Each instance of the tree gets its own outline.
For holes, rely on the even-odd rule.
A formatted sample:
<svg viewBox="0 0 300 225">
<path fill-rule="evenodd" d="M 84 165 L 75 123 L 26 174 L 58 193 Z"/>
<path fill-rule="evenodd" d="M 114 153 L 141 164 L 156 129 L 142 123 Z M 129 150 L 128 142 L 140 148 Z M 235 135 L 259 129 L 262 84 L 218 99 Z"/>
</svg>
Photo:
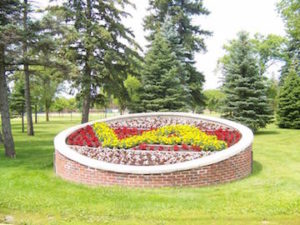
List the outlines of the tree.
<svg viewBox="0 0 300 225">
<path fill-rule="evenodd" d="M 263 78 L 259 73 L 258 63 L 254 55 L 253 46 L 249 38 L 248 34 L 244 32 L 239 32 L 237 40 L 231 41 L 229 46 L 226 47 L 227 55 L 226 61 L 223 61 L 223 69 L 225 80 L 223 88 L 226 95 L 225 102 L 224 112 L 223 116 L 232 120 L 240 122 L 250 127 L 254 132 L 263 127 L 272 121 L 272 112 L 266 96 L 266 89 L 264 85 Z"/>
<path fill-rule="evenodd" d="M 149 30 L 151 34 L 147 37 L 150 41 L 154 40 L 155 34 L 159 32 L 168 15 L 170 16 L 173 24 L 180 36 L 181 42 L 185 48 L 189 51 L 194 51 L 198 52 L 205 49 L 204 40 L 202 36 L 210 35 L 211 33 L 207 31 L 200 28 L 200 25 L 196 25 L 192 24 L 192 18 L 196 16 L 207 15 L 210 13 L 203 5 L 203 0 L 150 0 L 149 3 L 150 6 L 148 10 L 151 13 L 145 18 L 144 22 L 144 26 L 145 30 Z"/>
<path fill-rule="evenodd" d="M 134 41 L 132 32 L 121 23 L 122 18 L 128 15 L 123 9 L 127 5 L 131 3 L 126 0 L 105 0 L 101 1 L 89 0 L 71 0 L 66 2 L 60 7 L 55 6 L 52 10 L 57 12 L 57 15 L 62 15 L 61 23 L 65 23 L 69 28 L 70 32 L 64 38 L 64 46 L 62 50 L 62 54 L 76 65 L 78 66 L 79 74 L 75 79 L 74 85 L 79 89 L 79 96 L 82 100 L 82 123 L 87 122 L 89 117 L 89 110 L 92 104 L 97 98 L 100 89 L 106 88 L 106 84 L 111 82 L 118 76 L 123 77 L 122 81 L 126 79 L 127 74 L 131 67 L 132 56 L 137 56 L 136 52 L 132 50 L 132 46 L 137 46 Z"/>
<path fill-rule="evenodd" d="M 141 89 L 142 85 L 140 81 L 140 80 L 133 76 L 129 75 L 127 79 L 124 81 L 124 85 L 126 89 L 130 99 L 130 101 L 128 105 L 129 110 L 134 112 L 135 111 L 141 111 L 139 108 L 140 97 L 139 92 Z"/>
<path fill-rule="evenodd" d="M 55 100 L 52 106 L 53 111 L 58 112 L 59 114 L 65 110 L 67 110 L 68 106 L 68 100 L 66 98 L 62 97 L 56 99 Z"/>
<path fill-rule="evenodd" d="M 0 19 L 0 108 L 2 125 L 3 143 L 4 141 L 5 154 L 7 157 L 14 158 L 16 154 L 15 149 L 11 128 L 9 109 L 8 96 L 8 92 L 7 79 L 9 59 L 5 56 L 9 51 L 13 51 L 13 48 L 10 48 L 14 42 L 17 35 L 17 23 L 19 22 L 20 8 L 20 2 L 17 0 L 4 0 L 0 2 L 0 12 L 1 10 Z"/>
<path fill-rule="evenodd" d="M 289 128 L 300 129 L 300 78 L 297 74 L 295 68 L 296 67 L 292 67 L 289 73 L 286 77 L 284 81 L 284 83 L 280 90 L 278 109 L 277 116 L 278 123 L 279 127 L 284 128 Z"/>
<path fill-rule="evenodd" d="M 27 126 L 27 134 L 30 135 L 34 135 L 33 123 L 32 116 L 31 100 L 30 91 L 30 85 L 29 70 L 28 53 L 29 48 L 28 44 L 29 40 L 33 38 L 32 34 L 34 34 L 33 30 L 29 28 L 28 27 L 28 23 L 33 22 L 29 20 L 28 13 L 29 7 L 28 0 L 24 0 L 23 3 L 23 34 L 24 34 L 22 42 L 23 54 L 23 64 L 25 79 L 25 104 L 26 108 Z"/>
<path fill-rule="evenodd" d="M 57 25 L 48 19 L 50 17 L 44 16 L 39 19 L 39 12 L 42 10 L 35 10 L 31 1 L 29 0 L 23 0 L 21 5 L 19 5 L 19 12 L 21 10 L 20 19 L 16 25 L 16 30 L 18 35 L 14 38 L 13 49 L 15 50 L 14 57 L 10 56 L 11 71 L 23 71 L 24 73 L 25 104 L 26 108 L 27 126 L 27 135 L 34 135 L 34 132 L 32 116 L 32 102 L 31 89 L 32 85 L 30 84 L 35 72 L 35 68 L 38 66 L 43 66 L 47 68 L 58 68 L 61 70 L 66 70 L 67 65 L 63 57 L 57 60 L 58 53 L 56 47 L 59 34 L 56 29 L 51 29 Z"/>
<path fill-rule="evenodd" d="M 201 29 L 199 25 L 192 24 L 192 18 L 196 16 L 207 15 L 209 14 L 208 10 L 203 6 L 203 1 L 193 0 L 149 0 L 149 10 L 151 13 L 145 18 L 144 25 L 145 30 L 149 30 L 151 34 L 147 37 L 149 41 L 153 41 L 156 34 L 162 29 L 168 29 L 175 35 L 173 39 L 166 38 L 172 43 L 172 50 L 176 50 L 176 48 L 180 47 L 183 54 L 177 54 L 178 60 L 180 60 L 183 67 L 181 80 L 185 80 L 186 90 L 189 94 L 189 105 L 195 112 L 195 109 L 204 106 L 204 97 L 202 93 L 202 88 L 204 81 L 204 75 L 198 71 L 195 67 L 194 54 L 206 49 L 204 42 L 204 37 L 212 34 L 208 31 Z"/>
<path fill-rule="evenodd" d="M 126 88 L 131 100 L 134 101 L 135 101 L 139 100 L 138 91 L 141 87 L 141 83 L 136 77 L 132 76 L 128 76 L 128 77 L 124 82 L 124 84 L 125 88 Z"/>
<path fill-rule="evenodd" d="M 117 103 L 119 107 L 120 114 L 123 115 L 124 112 L 128 106 L 130 101 L 130 97 L 128 92 L 123 82 L 120 82 L 113 86 L 118 89 L 114 91 L 114 96 L 117 100 Z"/>
<path fill-rule="evenodd" d="M 142 73 L 142 89 L 140 99 L 141 99 L 140 106 L 142 107 L 142 111 L 185 111 L 187 108 L 187 96 L 185 95 L 184 86 L 181 84 L 179 75 L 180 63 L 177 59 L 175 54 L 173 53 L 167 40 L 159 32 L 155 38 L 150 49 L 149 50 L 146 55 L 144 69 Z"/>
<path fill-rule="evenodd" d="M 251 41 L 254 46 L 254 51 L 257 53 L 255 54 L 259 64 L 259 73 L 262 77 L 266 72 L 268 68 L 269 68 L 277 62 L 282 61 L 284 61 L 286 57 L 285 50 L 287 42 L 287 39 L 283 37 L 277 35 L 271 34 L 264 36 L 258 33 L 251 39 Z"/>
<path fill-rule="evenodd" d="M 72 114 L 75 110 L 76 112 L 77 107 L 77 103 L 75 98 L 71 98 L 67 100 L 67 109 L 71 114 L 71 121 L 72 119 Z"/>
<path fill-rule="evenodd" d="M 206 105 L 208 109 L 211 113 L 213 111 L 217 112 L 221 112 L 223 106 L 224 98 L 225 100 L 225 95 L 222 91 L 215 89 L 211 89 L 213 90 L 206 90 L 205 89 L 204 94 L 206 101 Z"/>
<path fill-rule="evenodd" d="M 24 95 L 25 97 L 24 83 L 23 79 L 16 79 L 14 82 L 14 88 L 11 95 L 10 102 L 11 102 L 10 107 L 12 111 L 12 112 L 16 112 L 20 117 L 21 115 L 22 133 L 24 133 L 24 123 L 25 105 L 25 100 Z"/>
<path fill-rule="evenodd" d="M 272 78 L 266 80 L 266 94 L 269 100 L 271 107 L 274 112 L 276 112 L 278 107 L 278 101 L 279 87 L 279 83 L 277 79 L 276 80 L 274 76 L 270 77 Z"/>
<path fill-rule="evenodd" d="M 285 78 L 289 73 L 291 67 L 294 67 L 297 74 L 300 76 L 300 50 L 299 52 L 300 46 L 300 15 L 299 11 L 300 5 L 300 0 L 280 0 L 277 5 L 278 10 L 282 17 L 285 24 L 288 41 L 287 46 L 285 52 L 287 56 L 285 60 L 285 65 L 282 69 L 281 74 L 281 80 L 280 84 L 282 85 Z"/>
<path fill-rule="evenodd" d="M 41 68 L 36 70 L 37 75 L 36 78 L 35 82 L 40 88 L 39 93 L 40 91 L 40 98 L 45 110 L 46 122 L 49 122 L 49 117 L 50 109 L 53 103 L 55 98 L 55 94 L 59 91 L 59 85 L 62 81 L 63 74 L 62 76 L 63 71 L 60 71 L 56 69 L 51 68 L 47 68 L 43 69 Z"/>
<path fill-rule="evenodd" d="M 3 139 L 1 131 L 0 132 L 0 144 L 4 143 L 3 142 Z"/>
</svg>

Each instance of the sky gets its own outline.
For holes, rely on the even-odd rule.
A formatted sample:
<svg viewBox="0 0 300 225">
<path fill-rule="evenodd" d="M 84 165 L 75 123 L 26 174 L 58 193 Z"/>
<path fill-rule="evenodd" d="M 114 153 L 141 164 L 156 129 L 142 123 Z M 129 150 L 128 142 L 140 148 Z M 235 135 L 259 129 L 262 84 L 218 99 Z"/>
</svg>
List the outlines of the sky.
<svg viewBox="0 0 300 225">
<path fill-rule="evenodd" d="M 242 30 L 246 31 L 253 35 L 256 33 L 260 33 L 264 35 L 270 34 L 285 35 L 284 26 L 283 22 L 276 10 L 276 2 L 279 0 L 203 0 L 204 5 L 211 13 L 207 16 L 200 16 L 193 19 L 194 23 L 199 25 L 204 29 L 213 32 L 213 36 L 205 38 L 205 42 L 207 47 L 207 52 L 203 52 L 196 54 L 195 58 L 197 70 L 204 74 L 206 80 L 204 85 L 204 89 L 213 89 L 219 87 L 220 85 L 221 72 L 216 70 L 218 59 L 224 55 L 223 46 L 230 40 L 236 38 L 236 34 Z M 131 28 L 135 35 L 136 40 L 144 50 L 146 52 L 147 41 L 144 37 L 146 33 L 143 29 L 143 19 L 148 13 L 148 0 L 131 0 L 131 2 L 135 4 L 136 8 L 128 7 L 125 10 L 130 13 L 132 17 L 124 19 L 124 23 L 127 27 Z M 275 64 L 267 72 L 267 76 L 275 75 L 278 78 L 280 66 Z M 48 1 L 44 0 L 45 1 L 37 1 L 43 6 L 47 5 Z M 59 2 L 62 0 L 57 0 L 55 1 Z"/>
<path fill-rule="evenodd" d="M 207 52 L 197 53 L 195 58 L 197 69 L 205 75 L 206 81 L 204 85 L 204 89 L 213 89 L 218 87 L 221 85 L 220 80 L 221 75 L 220 71 L 216 71 L 217 64 L 217 60 L 224 55 L 223 46 L 230 40 L 236 38 L 236 34 L 242 30 L 246 31 L 253 35 L 256 33 L 260 33 L 264 35 L 270 34 L 285 35 L 284 29 L 284 25 L 279 15 L 276 10 L 276 4 L 277 0 L 203 0 L 204 5 L 211 13 L 207 16 L 202 16 L 193 19 L 194 23 L 200 25 L 202 28 L 213 32 L 213 36 L 205 38 L 205 42 L 207 47 Z M 128 11 L 132 14 L 132 18 L 128 18 L 124 20 L 125 25 L 132 29 L 136 37 L 136 41 L 146 50 L 147 41 L 144 39 L 145 33 L 143 30 L 143 19 L 147 14 L 148 0 L 131 0 L 136 5 L 136 9 L 128 8 Z M 278 76 L 279 65 L 274 65 L 268 72 L 269 76 L 273 75 Z"/>
</svg>

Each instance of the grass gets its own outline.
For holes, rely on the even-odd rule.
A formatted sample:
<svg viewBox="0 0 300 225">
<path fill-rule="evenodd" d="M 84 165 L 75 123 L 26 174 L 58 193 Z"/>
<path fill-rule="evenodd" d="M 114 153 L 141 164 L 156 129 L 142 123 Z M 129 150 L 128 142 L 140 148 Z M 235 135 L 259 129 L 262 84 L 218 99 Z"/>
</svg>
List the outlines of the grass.
<svg viewBox="0 0 300 225">
<path fill-rule="evenodd" d="M 17 158 L 13 160 L 4 158 L 3 146 L 0 147 L 0 224 L 4 222 L 5 215 L 13 215 L 16 224 L 49 224 L 54 225 L 75 224 L 126 224 L 130 225 L 139 224 L 161 225 L 166 224 L 247 224 L 267 224 L 271 225 L 280 224 L 295 225 L 300 223 L 300 130 L 294 130 L 278 129 L 274 124 L 255 135 L 254 148 L 254 170 L 252 175 L 242 180 L 223 185 L 200 188 L 174 188 L 152 189 L 139 189 L 115 187 L 105 187 L 92 188 L 67 182 L 57 178 L 53 172 L 53 138 L 58 132 L 79 122 L 78 118 L 73 118 L 73 122 L 69 118 L 54 117 L 49 123 L 42 121 L 35 126 L 36 137 L 29 137 L 21 133 L 20 121 L 16 120 L 12 121 L 17 153 Z"/>
</svg>

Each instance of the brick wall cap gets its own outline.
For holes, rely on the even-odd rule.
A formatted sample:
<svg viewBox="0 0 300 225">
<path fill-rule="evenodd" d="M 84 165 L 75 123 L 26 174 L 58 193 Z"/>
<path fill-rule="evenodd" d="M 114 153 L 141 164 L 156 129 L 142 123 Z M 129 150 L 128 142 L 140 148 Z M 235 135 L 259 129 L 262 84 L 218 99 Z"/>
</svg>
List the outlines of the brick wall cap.
<svg viewBox="0 0 300 225">
<path fill-rule="evenodd" d="M 169 173 L 179 171 L 188 170 L 216 163 L 229 158 L 243 151 L 253 143 L 253 132 L 247 127 L 241 124 L 228 120 L 220 118 L 210 117 L 202 115 L 189 113 L 165 112 L 156 112 L 154 113 L 147 113 L 131 114 L 98 120 L 74 126 L 59 133 L 54 139 L 54 144 L 55 150 L 59 152 L 66 157 L 81 164 L 92 168 L 115 172 L 121 173 L 144 174 L 152 174 Z M 153 116 L 170 116 L 188 118 L 217 123 L 223 125 L 237 129 L 241 134 L 241 139 L 235 144 L 228 148 L 211 155 L 196 159 L 184 162 L 173 164 L 149 166 L 139 166 L 115 164 L 97 160 L 88 157 L 80 154 L 69 147 L 66 143 L 66 138 L 73 132 L 85 126 L 94 124 L 96 122 L 102 122 L 115 121 L 125 119 L 141 117 L 151 117 Z"/>
</svg>

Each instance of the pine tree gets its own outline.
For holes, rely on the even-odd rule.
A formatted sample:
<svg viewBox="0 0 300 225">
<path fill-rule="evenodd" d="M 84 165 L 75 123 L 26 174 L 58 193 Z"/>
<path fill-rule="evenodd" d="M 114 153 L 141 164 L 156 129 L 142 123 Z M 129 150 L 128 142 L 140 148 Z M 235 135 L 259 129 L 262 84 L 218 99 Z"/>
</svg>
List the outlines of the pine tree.
<svg viewBox="0 0 300 225">
<path fill-rule="evenodd" d="M 268 123 L 272 121 L 272 112 L 266 96 L 266 89 L 263 81 L 263 77 L 259 75 L 258 63 L 253 54 L 253 47 L 249 39 L 248 34 L 244 32 L 240 32 L 238 35 L 238 39 L 231 41 L 230 45 L 226 49 L 228 53 L 225 61 L 223 61 L 225 80 L 223 89 L 226 95 L 224 110 L 224 117 L 244 124 L 251 128 L 254 132 L 261 128 L 265 127 Z"/>
<path fill-rule="evenodd" d="M 184 55 L 176 55 L 181 62 L 183 67 L 185 84 L 185 89 L 190 93 L 189 106 L 194 110 L 204 105 L 204 97 L 202 91 L 203 87 L 202 87 L 205 80 L 203 74 L 197 71 L 195 67 L 194 54 L 201 51 L 205 50 L 205 46 L 203 37 L 212 34 L 208 31 L 201 29 L 199 25 L 192 24 L 192 18 L 196 16 L 205 15 L 209 14 L 208 10 L 203 5 L 203 1 L 193 0 L 150 0 L 149 5 L 150 5 L 149 10 L 151 13 L 145 19 L 144 28 L 150 31 L 150 35 L 146 39 L 153 41 L 155 34 L 159 32 L 163 29 L 165 21 L 169 18 L 172 26 L 178 34 L 178 40 L 176 39 L 170 40 L 173 50 L 177 48 L 176 45 L 183 49 Z"/>
<path fill-rule="evenodd" d="M 19 18 L 20 12 L 20 2 L 17 0 L 4 0 L 0 2 L 0 65 L 0 110 L 1 114 L 2 130 L 3 140 L 5 151 L 5 155 L 12 158 L 16 156 L 14 142 L 11 129 L 10 116 L 9 110 L 8 95 L 7 75 L 8 59 L 7 54 L 11 48 L 17 35 L 17 24 L 21 18 Z"/>
<path fill-rule="evenodd" d="M 123 18 L 129 15 L 124 11 L 124 7 L 131 4 L 128 0 L 105 0 L 101 1 L 91 0 L 71 0 L 64 3 L 62 7 L 54 7 L 51 11 L 56 11 L 58 16 L 63 15 L 62 22 L 70 29 L 63 38 L 65 40 L 62 50 L 63 57 L 67 58 L 75 64 L 78 68 L 78 76 L 73 78 L 75 87 L 79 89 L 78 97 L 82 99 L 82 123 L 87 122 L 89 117 L 89 110 L 93 102 L 102 97 L 99 91 L 110 87 L 109 83 L 113 83 L 114 80 L 120 80 L 122 83 L 126 78 L 128 73 L 131 69 L 132 61 L 133 56 L 138 57 L 137 53 L 132 48 L 137 46 L 133 38 L 133 33 L 121 23 Z"/>
<path fill-rule="evenodd" d="M 300 129 L 300 77 L 298 76 L 294 67 L 292 67 L 292 68 L 286 77 L 284 81 L 284 85 L 281 87 L 280 91 L 278 108 L 277 117 L 279 127 L 284 128 L 289 128 Z"/>
<path fill-rule="evenodd" d="M 140 95 L 142 111 L 183 111 L 187 109 L 186 100 L 186 95 L 184 90 L 184 86 L 181 84 L 179 72 L 180 68 L 180 62 L 177 60 L 176 55 L 170 48 L 170 43 L 163 37 L 161 33 L 157 33 L 150 49 L 147 54 L 145 58 L 145 62 L 144 69 L 142 73 L 142 87 L 143 85 L 141 96 Z"/>
</svg>

